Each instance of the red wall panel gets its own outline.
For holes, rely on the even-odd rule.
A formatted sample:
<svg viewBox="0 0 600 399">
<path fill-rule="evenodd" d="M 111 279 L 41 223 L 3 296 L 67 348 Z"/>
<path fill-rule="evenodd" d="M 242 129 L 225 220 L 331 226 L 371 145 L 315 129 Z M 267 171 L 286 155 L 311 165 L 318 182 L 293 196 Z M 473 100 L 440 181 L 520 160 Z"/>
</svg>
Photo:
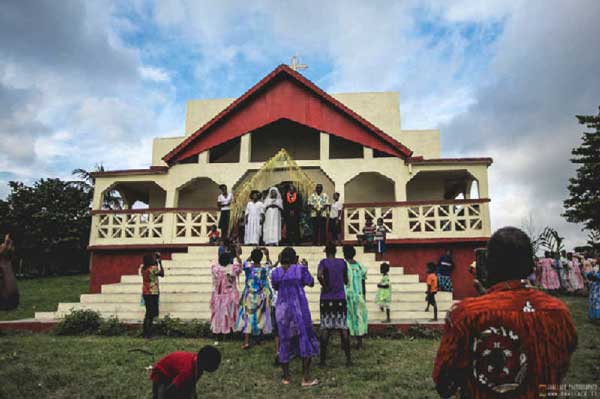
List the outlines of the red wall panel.
<svg viewBox="0 0 600 399">
<path fill-rule="evenodd" d="M 387 245 L 384 259 L 389 262 L 391 267 L 398 266 L 403 266 L 406 274 L 418 274 L 421 282 L 425 282 L 426 272 L 426 264 L 431 261 L 437 264 L 439 258 L 447 247 L 453 251 L 453 258 L 455 266 L 451 277 L 453 282 L 454 294 L 454 299 L 460 299 L 471 296 L 475 296 L 476 292 L 473 286 L 473 276 L 469 272 L 469 266 L 475 259 L 474 250 L 485 246 L 485 243 L 466 243 L 433 244 L 403 245 Z"/>
<path fill-rule="evenodd" d="M 90 283 L 90 293 L 99 293 L 103 284 L 111 284 L 120 282 L 122 275 L 137 275 L 138 269 L 142 262 L 143 254 L 150 252 L 147 250 L 120 250 L 118 251 L 105 251 L 93 252 L 91 258 Z M 171 260 L 171 252 L 167 251 L 161 251 L 161 255 L 162 259 Z"/>
</svg>

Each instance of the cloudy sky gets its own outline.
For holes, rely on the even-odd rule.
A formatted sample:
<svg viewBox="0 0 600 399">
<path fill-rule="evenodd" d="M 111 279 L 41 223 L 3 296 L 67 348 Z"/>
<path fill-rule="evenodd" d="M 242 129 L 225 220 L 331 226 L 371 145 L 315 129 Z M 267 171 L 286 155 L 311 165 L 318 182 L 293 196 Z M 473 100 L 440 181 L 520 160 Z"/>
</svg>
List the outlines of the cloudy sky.
<svg viewBox="0 0 600 399">
<path fill-rule="evenodd" d="M 146 167 L 150 164 L 152 137 L 182 135 L 186 98 L 236 97 L 296 52 L 310 67 L 304 74 L 328 92 L 399 90 L 403 128 L 441 128 L 443 156 L 492 156 L 495 161 L 490 170 L 493 226 L 520 225 L 531 216 L 536 226 L 553 225 L 573 244 L 584 240 L 578 226 L 566 223 L 560 216 L 568 178 L 574 173 L 569 160 L 571 148 L 579 143 L 582 130 L 574 114 L 595 114 L 600 103 L 600 2 L 595 0 L 471 1 L 277 1 L 142 1 L 55 1 L 5 0 L 0 3 L 0 197 L 6 196 L 8 180 L 32 181 L 40 177 L 70 178 L 72 168 L 91 168 L 100 161 L 110 169 Z"/>
</svg>

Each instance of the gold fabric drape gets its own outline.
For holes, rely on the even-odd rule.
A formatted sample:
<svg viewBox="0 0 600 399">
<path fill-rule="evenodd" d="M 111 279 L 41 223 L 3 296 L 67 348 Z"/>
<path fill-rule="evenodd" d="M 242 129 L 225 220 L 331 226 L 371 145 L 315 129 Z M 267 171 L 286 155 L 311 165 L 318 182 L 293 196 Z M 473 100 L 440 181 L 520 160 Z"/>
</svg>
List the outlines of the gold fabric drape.
<svg viewBox="0 0 600 399">
<path fill-rule="evenodd" d="M 314 190 L 315 183 L 297 164 L 287 151 L 282 148 L 270 159 L 264 163 L 260 170 L 250 179 L 242 184 L 234 193 L 234 199 L 231 205 L 230 222 L 230 226 L 234 226 L 244 215 L 246 206 L 249 200 L 249 196 L 252 190 L 257 190 L 261 191 L 269 188 L 272 180 L 270 175 L 277 171 L 279 175 L 281 171 L 287 171 L 287 180 L 293 182 L 303 199 L 307 199 Z"/>
</svg>

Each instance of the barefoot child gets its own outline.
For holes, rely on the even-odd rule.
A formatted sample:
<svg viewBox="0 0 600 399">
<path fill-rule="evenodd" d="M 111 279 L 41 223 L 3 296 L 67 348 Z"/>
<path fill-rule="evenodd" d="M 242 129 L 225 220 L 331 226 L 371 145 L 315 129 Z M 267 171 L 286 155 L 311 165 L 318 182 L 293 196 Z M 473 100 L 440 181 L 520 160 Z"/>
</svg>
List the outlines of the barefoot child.
<svg viewBox="0 0 600 399">
<path fill-rule="evenodd" d="M 221 354 L 217 349 L 211 346 L 205 346 L 198 353 L 188 352 L 174 352 L 164 357 L 157 362 L 152 369 L 150 378 L 153 382 L 153 399 L 184 398 L 188 399 L 196 398 L 196 384 L 204 371 L 213 372 L 219 367 L 221 360 Z"/>
<path fill-rule="evenodd" d="M 267 265 L 270 266 L 270 261 L 268 257 L 268 252 L 266 248 L 255 248 L 246 262 L 244 262 L 243 270 L 246 278 L 245 282 L 245 286 L 240 303 L 239 315 L 236 324 L 236 331 L 240 331 L 244 336 L 244 343 L 241 349 L 248 349 L 250 346 L 250 335 L 257 336 L 264 334 L 268 334 L 272 333 L 271 306 L 272 293 L 268 278 L 269 271 L 267 267 L 262 267 L 261 262 L 263 258 L 263 250 L 267 257 Z"/>
<path fill-rule="evenodd" d="M 390 280 L 388 275 L 390 267 L 388 263 L 385 262 L 380 265 L 380 272 L 383 276 L 377 286 L 378 288 L 375 301 L 380 308 L 382 312 L 386 311 L 386 319 L 383 323 L 388 323 L 391 321 L 390 316 L 391 290 Z"/>
<path fill-rule="evenodd" d="M 426 298 L 427 305 L 425 311 L 425 313 L 429 311 L 430 304 L 433 308 L 434 313 L 434 317 L 431 321 L 438 321 L 437 313 L 438 311 L 435 296 L 438 290 L 438 282 L 436 272 L 436 264 L 430 261 L 427 265 L 427 276 L 426 281 L 427 285 Z"/>
</svg>

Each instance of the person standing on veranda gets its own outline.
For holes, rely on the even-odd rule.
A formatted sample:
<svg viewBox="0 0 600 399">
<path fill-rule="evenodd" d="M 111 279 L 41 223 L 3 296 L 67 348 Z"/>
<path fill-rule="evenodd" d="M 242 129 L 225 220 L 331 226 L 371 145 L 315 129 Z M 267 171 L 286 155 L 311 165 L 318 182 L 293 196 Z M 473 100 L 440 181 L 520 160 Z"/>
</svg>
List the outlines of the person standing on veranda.
<svg viewBox="0 0 600 399">
<path fill-rule="evenodd" d="M 260 241 L 262 226 L 264 219 L 264 207 L 263 203 L 259 201 L 260 195 L 259 191 L 253 190 L 250 195 L 250 200 L 247 205 L 245 213 L 245 228 L 244 243 L 247 245 L 258 245 Z"/>
<path fill-rule="evenodd" d="M 328 224 L 329 228 L 329 232 L 331 235 L 331 240 L 337 244 L 339 244 L 339 237 L 341 229 L 341 222 L 343 207 L 343 205 L 340 199 L 340 195 L 337 191 L 333 195 L 333 201 L 329 208 L 329 220 Z"/>
<path fill-rule="evenodd" d="M 291 183 L 283 201 L 283 216 L 285 221 L 286 231 L 286 240 L 289 245 L 298 245 L 300 241 L 300 237 L 299 220 L 302 207 L 302 200 L 294 185 Z"/>
<path fill-rule="evenodd" d="M 230 206 L 233 200 L 233 196 L 232 193 L 229 193 L 226 185 L 222 183 L 219 187 L 221 192 L 217 199 L 217 205 L 220 210 L 219 223 L 219 228 L 221 231 L 221 238 L 229 237 Z"/>
<path fill-rule="evenodd" d="M 324 194 L 322 184 L 317 184 L 315 187 L 315 192 L 312 193 L 308 200 L 308 206 L 310 213 L 312 223 L 313 245 L 322 245 L 325 241 L 325 229 L 327 212 L 329 205 L 329 198 L 325 192 Z"/>
<path fill-rule="evenodd" d="M 265 213 L 263 228 L 263 240 L 266 245 L 277 246 L 281 240 L 281 227 L 282 225 L 281 216 L 283 209 L 283 205 L 280 192 L 276 187 L 270 187 L 268 195 L 264 202 L 264 215 Z"/>
</svg>

